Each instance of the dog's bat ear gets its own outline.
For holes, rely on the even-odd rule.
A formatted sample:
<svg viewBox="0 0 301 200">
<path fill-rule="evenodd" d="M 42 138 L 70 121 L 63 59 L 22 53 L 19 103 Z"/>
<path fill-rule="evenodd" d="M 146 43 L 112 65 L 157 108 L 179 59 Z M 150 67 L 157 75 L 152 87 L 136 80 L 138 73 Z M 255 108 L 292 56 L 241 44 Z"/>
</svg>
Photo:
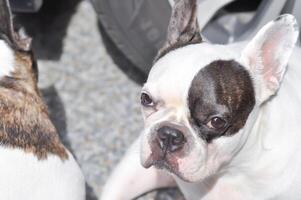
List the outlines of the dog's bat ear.
<svg viewBox="0 0 301 200">
<path fill-rule="evenodd" d="M 167 32 L 167 39 L 165 44 L 158 54 L 156 60 L 163 56 L 170 51 L 177 48 L 190 44 L 201 43 L 202 40 L 197 20 L 197 0 L 175 0 L 174 6 L 172 10 L 172 13 Z"/>
<path fill-rule="evenodd" d="M 31 48 L 31 38 L 28 37 L 23 34 L 20 34 L 14 31 L 14 28 L 12 15 L 10 7 L 9 0 L 0 0 L 0 39 L 2 39 L 6 41 L 13 49 L 18 50 L 25 51 L 29 51 Z"/>
<path fill-rule="evenodd" d="M 291 55 L 296 44 L 299 33 L 299 28 L 296 20 L 294 16 L 287 14 L 279 16 L 276 20 L 270 22 L 262 28 L 245 48 L 242 53 L 242 60 L 249 69 L 251 73 L 254 77 L 255 85 L 259 85 L 259 91 L 257 91 L 260 102 L 263 102 L 276 93 L 279 88 L 285 72 L 287 67 L 288 62 Z"/>
</svg>

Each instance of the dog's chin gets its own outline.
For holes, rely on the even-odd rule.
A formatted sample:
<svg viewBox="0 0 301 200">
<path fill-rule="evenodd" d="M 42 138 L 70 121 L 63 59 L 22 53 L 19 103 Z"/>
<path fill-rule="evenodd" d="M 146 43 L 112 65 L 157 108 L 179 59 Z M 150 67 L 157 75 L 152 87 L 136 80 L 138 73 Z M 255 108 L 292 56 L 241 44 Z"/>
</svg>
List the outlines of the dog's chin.
<svg viewBox="0 0 301 200">
<path fill-rule="evenodd" d="M 183 181 L 191 183 L 193 183 L 201 181 L 203 179 L 194 179 L 197 177 L 193 176 L 186 176 L 189 175 L 184 173 L 186 172 L 181 172 L 176 169 L 172 166 L 170 165 L 165 161 L 158 161 L 154 163 L 153 166 L 158 169 L 164 170 L 169 173 L 173 176 L 175 176 Z"/>
<path fill-rule="evenodd" d="M 147 168 L 154 167 L 161 170 L 164 170 L 169 173 L 173 176 L 175 176 L 182 180 L 186 182 L 191 182 L 191 183 L 199 181 L 199 179 L 194 179 L 198 176 L 191 175 L 187 175 L 190 173 L 180 172 L 178 169 L 178 167 L 175 161 L 169 158 L 167 158 L 161 159 L 163 158 L 158 159 L 154 159 L 152 155 L 151 155 L 141 163 L 143 167 Z"/>
</svg>

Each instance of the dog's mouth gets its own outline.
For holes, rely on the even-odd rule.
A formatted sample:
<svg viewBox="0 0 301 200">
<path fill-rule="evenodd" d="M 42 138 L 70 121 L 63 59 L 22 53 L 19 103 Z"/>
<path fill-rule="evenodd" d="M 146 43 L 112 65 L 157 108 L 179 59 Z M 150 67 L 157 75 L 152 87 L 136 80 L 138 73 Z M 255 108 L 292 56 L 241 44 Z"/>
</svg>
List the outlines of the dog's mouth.
<svg viewBox="0 0 301 200">
<path fill-rule="evenodd" d="M 186 178 L 182 173 L 167 161 L 165 160 L 160 160 L 155 162 L 154 162 L 153 166 L 158 169 L 165 170 L 171 174 L 177 175 L 176 176 L 184 181 L 188 182 L 192 182 Z"/>
<path fill-rule="evenodd" d="M 179 173 L 177 159 L 167 154 L 166 153 L 159 156 L 153 153 L 146 159 L 146 160 L 143 164 L 144 167 L 147 168 L 152 167 L 152 166 L 158 169 L 165 170 L 183 179 L 185 179 L 180 172 Z"/>
<path fill-rule="evenodd" d="M 166 161 L 166 156 L 158 156 L 157 154 L 153 153 L 152 152 L 150 156 L 149 154 L 149 157 L 141 164 L 146 168 L 150 168 L 151 166 L 155 166 L 157 168 L 163 169 L 164 167 L 164 166 L 168 165 Z"/>
<path fill-rule="evenodd" d="M 156 148 L 152 149 L 151 153 L 142 165 L 146 168 L 152 167 L 150 166 L 155 166 L 157 168 L 161 169 L 166 168 L 170 168 L 167 166 L 171 165 L 169 163 L 171 159 L 176 159 L 174 158 L 170 158 L 172 157 L 168 155 L 167 149 L 159 150 L 159 148 Z"/>
</svg>

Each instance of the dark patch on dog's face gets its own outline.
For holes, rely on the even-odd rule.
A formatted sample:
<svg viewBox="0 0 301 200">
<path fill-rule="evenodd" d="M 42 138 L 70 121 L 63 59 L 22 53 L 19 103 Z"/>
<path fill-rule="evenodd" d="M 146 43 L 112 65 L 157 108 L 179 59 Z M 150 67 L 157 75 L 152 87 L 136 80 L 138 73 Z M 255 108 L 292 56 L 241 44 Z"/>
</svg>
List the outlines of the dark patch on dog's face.
<svg viewBox="0 0 301 200">
<path fill-rule="evenodd" d="M 247 119 L 255 104 L 255 94 L 251 78 L 248 72 L 238 63 L 232 60 L 227 61 L 223 60 L 219 60 L 211 63 L 200 70 L 193 80 L 188 95 L 188 102 L 191 115 L 191 123 L 199 131 L 199 136 L 203 138 L 208 142 L 210 142 L 214 139 L 221 136 L 229 136 L 235 134 L 244 126 Z M 216 129 L 208 126 L 208 124 L 215 116 L 225 121 L 225 125 L 223 127 Z"/>
</svg>

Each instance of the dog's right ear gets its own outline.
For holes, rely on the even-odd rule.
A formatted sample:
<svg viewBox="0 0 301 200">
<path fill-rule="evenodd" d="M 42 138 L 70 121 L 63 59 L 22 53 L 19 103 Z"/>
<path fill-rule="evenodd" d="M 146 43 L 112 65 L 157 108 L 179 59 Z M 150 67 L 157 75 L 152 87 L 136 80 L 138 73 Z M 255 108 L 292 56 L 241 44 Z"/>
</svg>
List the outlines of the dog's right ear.
<svg viewBox="0 0 301 200">
<path fill-rule="evenodd" d="M 10 7 L 9 0 L 0 0 L 0 39 L 2 39 L 6 41 L 13 49 L 18 50 L 25 51 L 29 51 L 31 48 L 31 38 L 24 36 L 21 35 L 14 31 L 13 19 L 12 16 Z"/>
<path fill-rule="evenodd" d="M 176 0 L 173 8 L 171 17 L 167 33 L 167 40 L 165 44 L 158 54 L 156 60 L 160 58 L 172 50 L 190 44 L 201 43 L 202 40 L 197 20 L 197 0 Z"/>
</svg>

